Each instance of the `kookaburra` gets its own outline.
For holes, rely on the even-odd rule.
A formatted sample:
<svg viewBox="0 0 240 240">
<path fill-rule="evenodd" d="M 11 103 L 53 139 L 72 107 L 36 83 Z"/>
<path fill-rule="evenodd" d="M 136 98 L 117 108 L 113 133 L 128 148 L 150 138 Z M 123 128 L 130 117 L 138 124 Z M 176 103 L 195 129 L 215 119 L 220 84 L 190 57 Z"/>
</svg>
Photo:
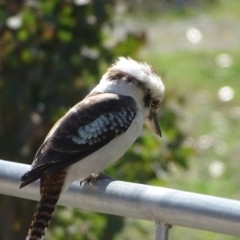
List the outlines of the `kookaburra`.
<svg viewBox="0 0 240 240">
<path fill-rule="evenodd" d="M 34 159 L 31 169 L 22 176 L 20 187 L 21 188 L 40 178 L 40 192 L 41 198 L 31 224 L 26 240 L 39 240 L 44 238 L 44 233 L 48 226 L 61 192 L 67 189 L 73 181 L 79 180 L 83 182 L 91 176 L 96 176 L 109 164 L 120 158 L 136 139 L 140 136 L 144 122 L 151 131 L 161 136 L 161 132 L 157 114 L 163 100 L 165 88 L 163 83 L 160 78 L 151 66 L 146 63 L 137 62 L 129 58 L 120 57 L 107 71 L 102 77 L 99 83 L 84 99 L 69 110 L 52 128 L 37 152 Z"/>
</svg>

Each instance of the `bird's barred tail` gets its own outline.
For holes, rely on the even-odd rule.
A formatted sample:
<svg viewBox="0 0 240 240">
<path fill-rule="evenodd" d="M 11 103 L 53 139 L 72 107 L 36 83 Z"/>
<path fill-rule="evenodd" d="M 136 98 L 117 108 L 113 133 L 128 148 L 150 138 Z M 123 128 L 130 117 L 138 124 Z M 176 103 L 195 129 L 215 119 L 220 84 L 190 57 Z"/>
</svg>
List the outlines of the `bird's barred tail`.
<svg viewBox="0 0 240 240">
<path fill-rule="evenodd" d="M 27 235 L 26 240 L 43 240 L 45 235 L 45 232 L 48 227 L 57 203 L 61 193 L 62 187 L 64 183 L 66 172 L 67 171 L 62 171 L 52 174 L 47 174 L 41 178 L 41 184 L 40 188 L 41 198 L 36 210 Z"/>
<path fill-rule="evenodd" d="M 28 237 L 27 235 L 26 240 L 39 240 L 44 239 L 45 230 L 47 229 L 51 219 L 53 213 L 60 194 L 59 192 L 58 196 L 43 196 L 40 201 L 38 205 L 37 209 L 35 213 L 28 232 Z"/>
</svg>

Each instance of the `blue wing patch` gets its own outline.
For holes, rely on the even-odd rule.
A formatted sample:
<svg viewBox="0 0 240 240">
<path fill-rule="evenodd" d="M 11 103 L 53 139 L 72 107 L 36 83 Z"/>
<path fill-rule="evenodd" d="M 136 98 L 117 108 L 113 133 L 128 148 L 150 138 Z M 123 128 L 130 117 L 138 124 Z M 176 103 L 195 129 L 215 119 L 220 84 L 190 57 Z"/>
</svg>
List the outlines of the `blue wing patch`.
<svg viewBox="0 0 240 240">
<path fill-rule="evenodd" d="M 86 125 L 80 127 L 77 131 L 78 135 L 72 135 L 68 136 L 72 139 L 72 141 L 79 145 L 86 144 L 92 145 L 103 140 L 104 139 L 106 139 L 109 131 L 113 133 L 116 136 L 124 132 L 130 125 L 132 121 L 135 116 L 135 111 L 134 111 L 129 107 L 130 108 L 121 109 L 117 112 L 113 111 L 114 112 L 108 112 L 101 115 L 96 119 L 92 122 Z"/>
</svg>

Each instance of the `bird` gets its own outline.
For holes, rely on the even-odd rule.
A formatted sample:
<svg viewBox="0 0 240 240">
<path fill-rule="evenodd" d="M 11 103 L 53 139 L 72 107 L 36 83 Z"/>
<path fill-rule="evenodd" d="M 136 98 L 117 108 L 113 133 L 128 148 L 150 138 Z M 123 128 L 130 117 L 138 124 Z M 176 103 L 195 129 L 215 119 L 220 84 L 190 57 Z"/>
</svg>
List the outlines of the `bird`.
<svg viewBox="0 0 240 240">
<path fill-rule="evenodd" d="M 43 240 L 57 203 L 62 192 L 66 190 L 72 182 L 76 181 L 85 182 L 92 178 L 96 180 L 103 170 L 111 163 L 119 159 L 140 135 L 144 124 L 145 123 L 152 132 L 161 137 L 162 135 L 158 117 L 158 111 L 163 101 L 165 89 L 164 83 L 153 67 L 145 62 L 136 61 L 128 57 L 119 57 L 107 70 L 99 82 L 85 98 L 74 106 L 61 118 L 54 125 L 37 151 L 30 169 L 21 178 L 20 188 L 25 186 L 40 178 L 40 199 L 25 240 Z"/>
</svg>

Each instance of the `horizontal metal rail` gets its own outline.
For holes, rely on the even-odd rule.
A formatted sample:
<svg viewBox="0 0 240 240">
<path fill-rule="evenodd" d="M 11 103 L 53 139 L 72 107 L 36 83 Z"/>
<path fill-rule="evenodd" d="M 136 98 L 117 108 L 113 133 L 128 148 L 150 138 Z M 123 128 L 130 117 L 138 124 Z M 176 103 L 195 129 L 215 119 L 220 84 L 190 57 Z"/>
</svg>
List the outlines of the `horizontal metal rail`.
<svg viewBox="0 0 240 240">
<path fill-rule="evenodd" d="M 110 180 L 100 180 L 90 187 L 86 184 L 80 187 L 79 183 L 73 183 L 68 191 L 62 194 L 59 204 L 104 213 L 153 221 L 157 223 L 156 235 L 156 239 L 167 239 L 167 231 L 170 225 L 175 225 L 198 229 L 227 234 L 229 235 L 240 236 L 240 201 L 233 200 L 210 196 L 180 191 L 164 188 L 126 182 Z M 38 181 L 19 190 L 20 177 L 31 167 L 28 165 L 0 160 L 0 193 L 12 196 L 35 200 L 39 200 L 39 183 Z M 164 235 L 162 229 L 166 232 Z"/>
</svg>

